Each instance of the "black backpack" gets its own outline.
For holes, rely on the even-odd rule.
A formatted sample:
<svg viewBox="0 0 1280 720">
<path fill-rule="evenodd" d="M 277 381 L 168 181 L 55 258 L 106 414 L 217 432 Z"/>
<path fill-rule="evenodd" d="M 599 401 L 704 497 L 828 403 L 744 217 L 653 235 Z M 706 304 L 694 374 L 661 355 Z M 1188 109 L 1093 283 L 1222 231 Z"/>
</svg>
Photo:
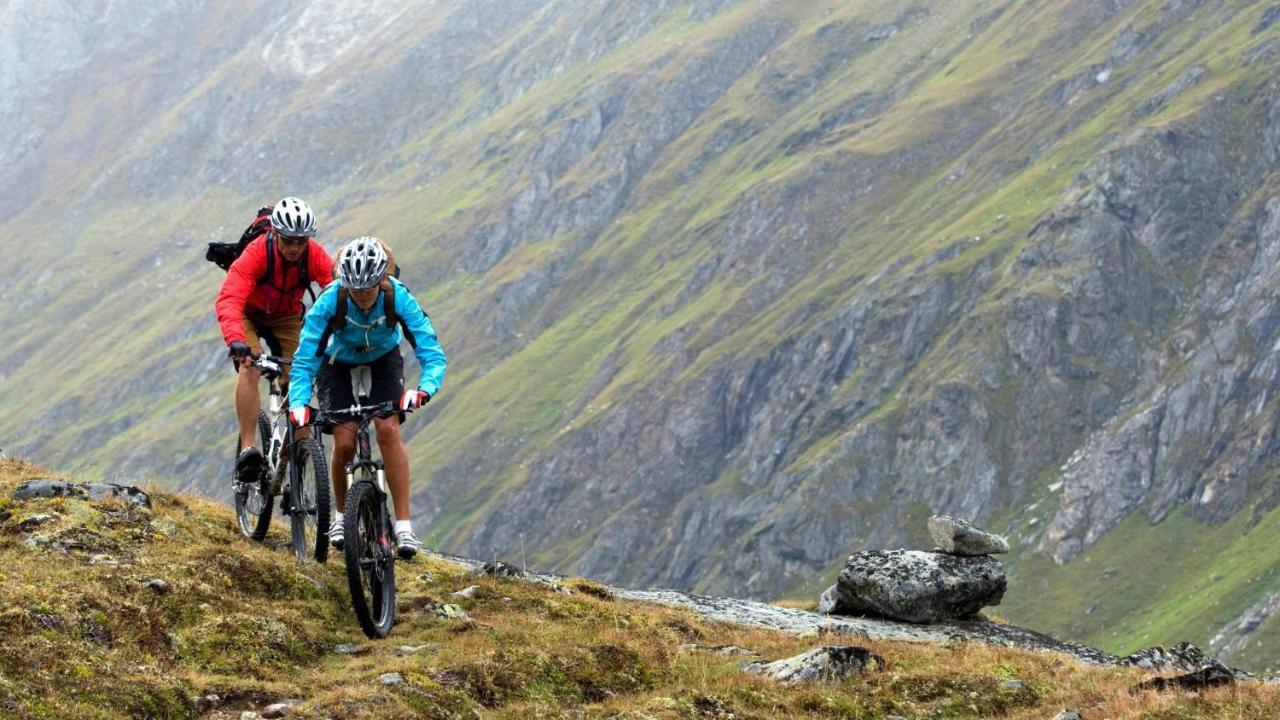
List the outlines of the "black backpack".
<svg viewBox="0 0 1280 720">
<path fill-rule="evenodd" d="M 329 321 L 319 340 L 316 353 L 317 357 L 323 357 L 329 340 L 334 331 L 344 329 L 347 324 L 347 301 L 350 295 L 347 288 L 341 287 L 337 294 L 337 305 L 335 314 Z M 398 315 L 395 309 L 394 288 L 389 280 L 382 284 L 383 306 L 386 327 L 391 327 L 397 324 L 401 327 L 403 336 L 413 348 L 417 348 L 417 342 L 404 319 Z"/>
<path fill-rule="evenodd" d="M 226 271 L 239 258 L 250 243 L 267 233 L 271 226 L 272 205 L 264 205 L 259 210 L 255 219 L 243 232 L 239 240 L 235 243 L 209 242 L 206 259 Z M 274 276 L 274 267 L 276 255 L 273 238 L 267 237 L 267 266 L 265 274 L 258 280 L 257 285 L 272 283 Z M 301 286 L 307 289 L 314 302 L 315 292 L 310 288 L 308 246 L 299 262 L 299 281 Z"/>
<path fill-rule="evenodd" d="M 206 260 L 212 262 L 225 271 L 229 271 L 230 266 L 238 259 L 248 245 L 254 240 L 266 233 L 271 228 L 270 219 L 274 206 L 266 205 L 260 208 L 255 219 L 243 232 L 238 242 L 234 243 L 214 242 L 208 243 L 208 249 L 206 253 Z"/>
</svg>

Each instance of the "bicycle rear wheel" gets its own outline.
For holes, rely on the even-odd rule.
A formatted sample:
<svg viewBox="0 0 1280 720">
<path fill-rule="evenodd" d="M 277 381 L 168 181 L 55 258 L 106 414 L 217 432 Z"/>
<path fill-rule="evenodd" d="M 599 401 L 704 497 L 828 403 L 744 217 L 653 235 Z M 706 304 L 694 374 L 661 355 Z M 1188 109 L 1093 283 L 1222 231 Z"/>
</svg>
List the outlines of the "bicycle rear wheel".
<svg viewBox="0 0 1280 720">
<path fill-rule="evenodd" d="M 354 610 L 362 629 L 369 638 L 382 638 L 388 635 L 394 621 L 395 604 L 394 549 L 391 537 L 391 525 L 384 501 L 375 485 L 367 480 L 362 480 L 349 489 L 344 510 L 344 550 L 346 569 Z"/>
<path fill-rule="evenodd" d="M 327 535 L 330 523 L 330 502 L 328 469 L 323 447 L 318 439 L 310 437 L 296 442 L 295 456 L 290 468 L 290 508 L 293 553 L 300 559 L 311 557 L 322 564 L 327 559 L 329 544 Z"/>
<path fill-rule="evenodd" d="M 239 528 L 244 536 L 253 540 L 260 541 L 266 536 L 270 523 L 274 500 L 267 486 L 265 471 L 257 482 L 243 483 L 233 481 L 234 507 Z M 261 441 L 261 447 L 265 449 L 270 446 L 271 432 L 270 425 L 265 412 L 260 411 L 257 422 Z M 239 438 L 236 440 L 236 458 L 242 448 Z"/>
</svg>

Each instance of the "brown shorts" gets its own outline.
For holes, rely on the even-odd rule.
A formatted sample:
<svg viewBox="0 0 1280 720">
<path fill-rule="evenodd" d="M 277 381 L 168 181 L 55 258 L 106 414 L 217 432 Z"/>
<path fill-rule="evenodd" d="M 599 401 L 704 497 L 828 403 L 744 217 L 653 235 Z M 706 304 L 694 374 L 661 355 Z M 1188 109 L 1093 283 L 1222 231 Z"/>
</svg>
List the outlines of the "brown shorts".
<svg viewBox="0 0 1280 720">
<path fill-rule="evenodd" d="M 261 316 L 256 314 L 252 315 L 246 313 L 242 319 L 246 343 L 255 354 L 263 353 L 264 342 L 271 353 L 288 359 L 292 358 L 298 346 L 302 320 L 300 315 L 288 315 L 276 317 Z"/>
</svg>

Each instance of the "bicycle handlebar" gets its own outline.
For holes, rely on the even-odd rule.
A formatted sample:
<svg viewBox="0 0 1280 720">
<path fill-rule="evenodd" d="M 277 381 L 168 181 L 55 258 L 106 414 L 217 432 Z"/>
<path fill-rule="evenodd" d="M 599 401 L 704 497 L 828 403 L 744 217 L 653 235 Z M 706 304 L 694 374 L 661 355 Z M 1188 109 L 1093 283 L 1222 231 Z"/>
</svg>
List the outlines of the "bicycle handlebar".
<svg viewBox="0 0 1280 720">
<path fill-rule="evenodd" d="M 286 374 L 283 366 L 291 365 L 292 360 L 281 357 L 265 354 L 252 355 L 251 366 L 263 371 L 269 378 L 275 376 L 282 376 Z"/>
<path fill-rule="evenodd" d="M 347 408 L 324 412 L 316 411 L 314 423 L 321 425 L 338 425 L 349 422 L 360 422 L 375 418 L 387 418 L 403 412 L 410 412 L 414 410 L 401 410 L 396 401 L 386 401 L 382 403 L 367 405 L 357 404 Z"/>
</svg>

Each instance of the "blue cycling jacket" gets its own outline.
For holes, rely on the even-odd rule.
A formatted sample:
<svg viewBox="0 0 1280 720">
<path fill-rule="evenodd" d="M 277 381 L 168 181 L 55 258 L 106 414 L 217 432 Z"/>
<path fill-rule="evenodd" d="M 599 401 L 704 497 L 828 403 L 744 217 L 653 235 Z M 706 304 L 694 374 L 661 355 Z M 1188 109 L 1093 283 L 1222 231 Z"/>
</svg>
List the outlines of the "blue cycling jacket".
<svg viewBox="0 0 1280 720">
<path fill-rule="evenodd" d="M 400 325 L 387 328 L 382 290 L 367 313 L 361 310 L 352 299 L 348 298 L 346 327 L 333 332 L 323 353 L 317 353 L 318 344 L 327 326 L 336 313 L 340 282 L 333 282 L 319 295 L 305 317 L 290 373 L 289 392 L 289 406 L 295 408 L 308 404 L 312 397 L 312 385 L 321 363 L 333 360 L 349 364 L 368 364 L 399 346 L 403 338 Z M 447 361 L 430 320 L 411 293 L 396 278 L 388 278 L 394 290 L 395 310 L 417 342 L 414 352 L 422 368 L 418 388 L 434 397 L 439 390 L 446 371 Z"/>
</svg>

